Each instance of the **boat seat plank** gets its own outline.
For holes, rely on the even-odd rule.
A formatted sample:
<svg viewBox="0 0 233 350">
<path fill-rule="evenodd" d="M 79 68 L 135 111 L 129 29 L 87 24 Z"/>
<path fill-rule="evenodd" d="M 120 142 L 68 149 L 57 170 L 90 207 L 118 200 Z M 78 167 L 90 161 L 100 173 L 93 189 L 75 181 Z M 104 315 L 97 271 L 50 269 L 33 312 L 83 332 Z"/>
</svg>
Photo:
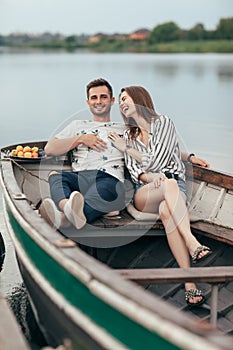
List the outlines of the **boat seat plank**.
<svg viewBox="0 0 233 350">
<path fill-rule="evenodd" d="M 165 283 L 171 282 L 175 283 L 188 282 L 202 282 L 217 283 L 222 282 L 233 281 L 233 271 L 232 266 L 217 266 L 213 269 L 212 267 L 200 267 L 193 268 L 193 267 L 185 269 L 183 268 L 175 268 L 169 269 L 165 268 L 159 269 L 132 269 L 116 270 L 123 278 L 132 280 L 140 284 Z"/>
<path fill-rule="evenodd" d="M 216 225 L 214 223 L 210 223 L 202 221 L 197 222 L 191 223 L 191 228 L 193 233 L 198 233 L 208 237 L 213 238 L 217 240 L 228 244 L 233 245 L 233 238 L 232 229 Z"/>
</svg>

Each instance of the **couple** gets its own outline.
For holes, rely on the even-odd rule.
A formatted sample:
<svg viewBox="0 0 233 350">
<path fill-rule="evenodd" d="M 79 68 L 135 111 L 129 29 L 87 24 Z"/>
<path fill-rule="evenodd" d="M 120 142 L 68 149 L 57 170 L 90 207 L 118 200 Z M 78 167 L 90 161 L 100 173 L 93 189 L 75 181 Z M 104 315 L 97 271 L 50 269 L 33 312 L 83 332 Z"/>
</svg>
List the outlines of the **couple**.
<svg viewBox="0 0 233 350">
<path fill-rule="evenodd" d="M 133 86 L 122 89 L 119 96 L 120 110 L 126 126 L 110 121 L 110 115 L 111 107 L 115 101 L 111 85 L 105 79 L 97 79 L 90 82 L 87 86 L 87 103 L 92 114 L 94 121 L 82 121 L 76 120 L 72 122 L 46 144 L 45 150 L 46 154 L 54 156 L 63 154 L 71 150 L 73 151 L 72 172 L 62 171 L 52 171 L 49 176 L 51 198 L 44 199 L 39 210 L 42 217 L 55 227 L 67 227 L 72 224 L 76 229 L 80 229 L 87 223 L 91 223 L 104 214 L 109 212 L 123 209 L 125 205 L 124 170 L 124 161 L 135 184 L 134 205 L 138 210 L 153 213 L 159 213 L 165 229 L 170 248 L 179 266 L 185 268 L 190 266 L 190 254 L 194 262 L 198 262 L 211 253 L 209 248 L 201 245 L 191 233 L 188 211 L 185 203 L 186 199 L 185 169 L 182 161 L 174 125 L 166 115 L 159 116 L 155 111 L 152 100 L 149 94 L 143 87 Z M 194 306 L 199 305 L 204 302 L 205 298 L 202 292 L 196 288 L 195 283 L 185 283 L 187 305 Z M 182 154 L 183 161 L 187 159 L 193 163 L 209 167 L 207 162 L 192 155 Z"/>
</svg>

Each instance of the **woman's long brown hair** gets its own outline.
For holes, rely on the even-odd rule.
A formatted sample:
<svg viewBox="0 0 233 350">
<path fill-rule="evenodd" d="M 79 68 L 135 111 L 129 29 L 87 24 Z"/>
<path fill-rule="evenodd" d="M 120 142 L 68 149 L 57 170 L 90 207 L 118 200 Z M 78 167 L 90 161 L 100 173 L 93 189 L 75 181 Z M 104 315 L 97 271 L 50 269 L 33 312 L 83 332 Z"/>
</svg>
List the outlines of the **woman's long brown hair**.
<svg viewBox="0 0 233 350">
<path fill-rule="evenodd" d="M 153 119 L 157 119 L 159 116 L 155 110 L 153 102 L 151 97 L 149 93 L 144 87 L 140 86 L 128 86 L 130 87 L 126 87 L 122 88 L 120 93 L 119 98 L 120 99 L 121 94 L 125 91 L 132 99 L 135 105 L 136 110 L 139 115 L 141 116 L 150 124 Z M 141 131 L 140 129 L 133 118 L 127 118 L 123 115 L 122 111 L 121 113 L 124 121 L 126 125 L 129 129 L 129 135 L 131 139 L 135 139 L 140 133 Z"/>
</svg>

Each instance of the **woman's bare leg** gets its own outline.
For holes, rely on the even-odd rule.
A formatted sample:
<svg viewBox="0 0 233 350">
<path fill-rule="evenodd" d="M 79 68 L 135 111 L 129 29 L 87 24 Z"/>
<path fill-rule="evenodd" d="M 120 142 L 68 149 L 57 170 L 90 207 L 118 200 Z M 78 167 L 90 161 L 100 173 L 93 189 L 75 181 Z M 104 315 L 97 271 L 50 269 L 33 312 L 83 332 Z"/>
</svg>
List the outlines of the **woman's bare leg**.
<svg viewBox="0 0 233 350">
<path fill-rule="evenodd" d="M 190 221 L 188 211 L 183 197 L 177 183 L 175 179 L 167 179 L 161 183 L 160 187 L 155 188 L 152 182 L 142 187 L 136 192 L 134 200 L 136 208 L 141 211 L 154 213 L 159 212 L 159 206 L 161 202 L 165 200 L 171 214 L 169 219 L 173 218 L 167 224 L 167 234 L 177 229 L 183 238 L 185 243 L 188 248 L 190 255 L 193 255 L 194 251 L 201 245 L 193 235 L 190 228 Z M 199 258 L 200 258 L 209 252 L 204 251 L 200 253 Z"/>
<path fill-rule="evenodd" d="M 172 219 L 170 211 L 165 201 L 162 201 L 159 206 L 160 217 L 163 223 L 166 233 L 167 231 L 167 227 L 170 226 L 169 231 L 167 234 L 167 238 L 169 246 L 178 265 L 182 268 L 190 268 L 190 260 L 189 253 L 187 247 L 183 238 L 180 234 L 175 223 L 171 224 Z M 185 290 L 187 291 L 191 289 L 196 289 L 195 283 L 187 282 L 185 285 Z M 203 297 L 199 296 L 194 298 L 189 299 L 189 303 L 196 303 L 200 301 Z M 173 227 L 173 231 L 171 231 L 171 226 Z"/>
</svg>

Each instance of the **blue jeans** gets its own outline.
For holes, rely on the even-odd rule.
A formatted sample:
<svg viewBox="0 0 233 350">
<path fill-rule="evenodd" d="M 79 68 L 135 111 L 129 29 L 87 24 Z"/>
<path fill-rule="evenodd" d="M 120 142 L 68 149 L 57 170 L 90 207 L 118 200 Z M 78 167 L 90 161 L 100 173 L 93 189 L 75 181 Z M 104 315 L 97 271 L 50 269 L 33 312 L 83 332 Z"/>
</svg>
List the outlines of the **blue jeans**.
<svg viewBox="0 0 233 350">
<path fill-rule="evenodd" d="M 84 204 L 84 214 L 86 217 L 88 223 L 90 223 L 97 219 L 106 213 L 117 210 L 122 210 L 125 206 L 125 188 L 123 183 L 109 174 L 102 171 L 92 170 L 87 170 L 76 172 L 58 171 L 58 174 L 53 174 L 49 176 L 49 180 L 51 197 L 57 206 L 62 199 L 69 198 L 73 191 L 78 191 L 83 194 L 85 203 Z"/>
</svg>

